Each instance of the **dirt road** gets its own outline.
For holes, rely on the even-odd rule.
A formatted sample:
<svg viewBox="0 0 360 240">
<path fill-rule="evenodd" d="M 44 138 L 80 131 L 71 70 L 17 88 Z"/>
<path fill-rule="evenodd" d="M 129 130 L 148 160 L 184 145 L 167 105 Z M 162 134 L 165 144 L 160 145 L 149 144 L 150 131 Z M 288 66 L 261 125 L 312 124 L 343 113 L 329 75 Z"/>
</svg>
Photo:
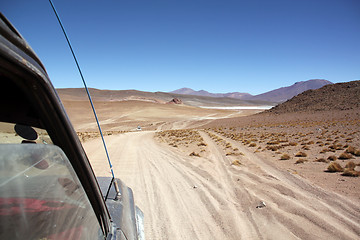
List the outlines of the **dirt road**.
<svg viewBox="0 0 360 240">
<path fill-rule="evenodd" d="M 154 132 L 135 132 L 118 135 L 107 136 L 106 140 L 113 163 L 116 176 L 122 179 L 127 185 L 133 189 L 136 203 L 143 210 L 145 217 L 145 234 L 147 239 L 358 239 L 360 235 L 360 205 L 339 195 L 327 192 L 313 185 L 295 174 L 279 170 L 264 159 L 260 158 L 237 143 L 231 143 L 245 154 L 240 159 L 243 165 L 237 166 L 231 165 L 232 160 L 224 152 L 205 132 L 201 133 L 208 147 L 207 157 L 191 157 L 156 143 L 153 137 Z M 84 146 L 97 176 L 109 176 L 108 167 L 104 154 L 100 147 L 98 138 L 85 143 Z"/>
</svg>

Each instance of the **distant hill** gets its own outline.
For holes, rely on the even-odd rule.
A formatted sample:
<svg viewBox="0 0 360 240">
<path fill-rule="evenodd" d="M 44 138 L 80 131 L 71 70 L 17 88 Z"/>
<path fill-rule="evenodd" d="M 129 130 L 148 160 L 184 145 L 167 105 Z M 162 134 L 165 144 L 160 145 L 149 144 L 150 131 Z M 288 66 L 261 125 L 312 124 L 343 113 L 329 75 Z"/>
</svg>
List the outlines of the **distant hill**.
<svg viewBox="0 0 360 240">
<path fill-rule="evenodd" d="M 211 93 L 204 90 L 202 90 L 196 91 L 190 88 L 183 88 L 173 91 L 169 92 L 172 93 L 189 95 L 203 96 L 212 97 L 217 97 L 217 98 L 221 97 L 225 97 L 241 99 L 249 99 L 252 95 L 248 93 L 233 92 L 227 93 Z"/>
<path fill-rule="evenodd" d="M 330 84 L 334 84 L 331 82 L 326 80 L 320 79 L 312 79 L 312 80 L 297 82 L 291 86 L 279 88 L 268 92 L 251 97 L 250 99 L 255 100 L 271 101 L 276 102 L 284 102 L 289 99 L 305 91 L 313 89 L 318 89 L 324 86 Z"/>
<path fill-rule="evenodd" d="M 248 93 L 235 92 L 225 93 L 210 93 L 204 90 L 196 91 L 192 89 L 188 88 L 183 88 L 170 92 L 172 93 L 192 95 L 200 96 L 217 97 L 222 97 L 235 98 L 245 100 L 256 100 L 274 102 L 279 102 L 277 103 L 283 102 L 297 95 L 298 94 L 310 89 L 317 89 L 323 86 L 328 84 L 332 84 L 332 82 L 326 80 L 320 79 L 312 79 L 312 80 L 297 82 L 291 86 L 279 88 L 262 94 L 256 95 L 252 95 Z"/>
<path fill-rule="evenodd" d="M 348 82 L 334 84 L 323 86 L 322 88 L 315 90 L 309 90 L 302 93 L 283 103 L 276 106 L 271 109 L 266 111 L 268 113 L 273 113 L 277 114 L 297 112 L 325 111 L 336 110 L 353 110 L 351 109 L 360 110 L 360 80 Z"/>
<path fill-rule="evenodd" d="M 185 105 L 201 107 L 203 106 L 208 107 L 222 107 L 245 106 L 274 106 L 275 104 L 271 102 L 256 100 L 243 100 L 235 98 L 215 97 L 202 96 L 179 94 L 174 93 L 156 92 L 148 92 L 133 90 L 102 90 L 91 88 L 89 90 L 91 94 L 93 101 L 121 101 L 134 100 L 159 103 L 165 104 L 175 98 L 181 100 Z M 56 89 L 62 101 L 87 101 L 87 97 L 86 92 L 83 88 L 65 88 L 61 89 Z"/>
</svg>

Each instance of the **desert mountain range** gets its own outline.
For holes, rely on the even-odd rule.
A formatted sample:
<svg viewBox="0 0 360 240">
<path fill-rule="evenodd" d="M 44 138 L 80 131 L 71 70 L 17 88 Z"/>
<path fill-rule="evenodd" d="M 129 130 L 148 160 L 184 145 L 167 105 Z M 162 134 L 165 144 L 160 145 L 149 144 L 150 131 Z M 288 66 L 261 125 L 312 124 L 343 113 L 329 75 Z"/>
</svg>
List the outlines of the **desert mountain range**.
<svg viewBox="0 0 360 240">
<path fill-rule="evenodd" d="M 307 90 L 320 88 L 326 85 L 332 85 L 332 83 L 326 80 L 316 79 L 306 81 L 298 82 L 290 86 L 280 88 L 258 95 L 253 95 L 246 93 L 235 92 L 227 93 L 210 93 L 204 90 L 196 91 L 189 88 L 184 88 L 170 92 L 147 92 L 135 90 L 101 90 L 93 88 L 89 89 L 93 99 L 96 101 L 116 101 L 137 100 L 158 103 L 165 103 L 169 102 L 173 99 L 179 99 L 186 105 L 200 107 L 204 106 L 209 107 L 221 107 L 244 106 L 257 106 L 261 105 L 272 106 L 285 101 Z M 69 88 L 65 89 L 57 89 L 61 99 L 72 100 L 82 100 L 86 99 L 86 93 L 83 88 Z"/>
<path fill-rule="evenodd" d="M 143 101 L 147 102 L 160 103 L 164 104 L 169 102 L 173 99 L 180 99 L 184 105 L 199 107 L 205 106 L 208 107 L 220 107 L 243 106 L 257 106 L 261 105 L 272 106 L 276 105 L 276 103 L 267 101 L 255 100 L 245 100 L 236 98 L 222 97 L 215 97 L 192 95 L 188 95 L 172 93 L 160 92 L 147 92 L 135 90 L 102 90 L 91 88 L 89 90 L 92 97 L 94 101 L 103 101 L 108 102 L 137 100 L 138 101 Z M 87 100 L 87 96 L 85 90 L 82 88 L 65 88 L 63 89 L 57 89 L 58 94 L 62 100 L 79 101 Z"/>
<path fill-rule="evenodd" d="M 312 80 L 304 81 L 297 82 L 290 86 L 280 88 L 267 92 L 257 95 L 252 95 L 248 93 L 235 92 L 225 93 L 211 93 L 204 90 L 196 91 L 192 89 L 188 88 L 183 88 L 170 92 L 172 93 L 190 95 L 204 96 L 213 97 L 218 97 L 216 98 L 222 97 L 233 98 L 245 100 L 257 100 L 273 102 L 283 102 L 307 90 L 320 88 L 325 85 L 334 84 L 331 82 L 326 80 L 320 79 L 310 79 Z"/>
<path fill-rule="evenodd" d="M 292 98 L 284 103 L 280 104 L 269 110 L 266 112 L 278 114 L 284 113 L 303 112 L 325 111 L 342 110 L 360 110 L 360 80 L 348 82 L 333 84 L 324 86 L 319 89 L 305 91 Z"/>
</svg>

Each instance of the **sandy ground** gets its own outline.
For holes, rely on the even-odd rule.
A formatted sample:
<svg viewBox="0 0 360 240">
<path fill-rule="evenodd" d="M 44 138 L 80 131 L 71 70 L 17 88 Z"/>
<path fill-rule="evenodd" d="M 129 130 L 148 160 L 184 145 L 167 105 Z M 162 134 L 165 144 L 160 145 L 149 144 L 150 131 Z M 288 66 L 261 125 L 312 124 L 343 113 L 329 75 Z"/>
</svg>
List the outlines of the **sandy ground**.
<svg viewBox="0 0 360 240">
<path fill-rule="evenodd" d="M 295 164 L 294 152 L 303 150 L 302 142 L 311 140 L 309 135 L 302 137 L 294 148 L 282 148 L 281 154 L 266 150 L 267 141 L 258 139 L 256 147 L 250 147 L 249 143 L 233 139 L 225 134 L 245 132 L 254 135 L 263 132 L 285 133 L 283 121 L 274 125 L 273 118 L 266 123 L 260 118 L 247 120 L 251 125 L 239 127 L 235 117 L 249 115 L 255 111 L 240 111 L 209 109 L 136 101 L 124 102 L 95 102 L 105 134 L 105 138 L 116 176 L 133 189 L 136 204 L 143 210 L 145 217 L 145 234 L 147 239 L 358 239 L 360 235 L 360 200 L 358 196 L 359 178 L 342 177 L 337 173 L 330 175 L 324 172 L 327 163 L 313 162 L 317 157 L 319 146 L 314 142 L 307 151 L 309 161 L 303 164 Z M 65 107 L 77 131 L 90 136 L 85 138 L 84 147 L 97 176 L 110 177 L 108 163 L 100 140 L 94 132 L 96 127 L 88 103 L 80 101 L 65 101 Z M 317 129 L 316 123 L 305 129 L 301 126 L 297 130 L 298 122 L 287 121 L 289 129 L 288 135 L 295 138 L 312 128 Z M 221 130 L 211 125 L 220 119 L 225 126 L 238 126 Z M 286 153 L 293 157 L 287 161 L 279 161 L 279 156 Z M 359 132 L 352 136 L 352 144 L 359 145 Z M 194 128 L 195 134 L 185 130 L 174 132 L 168 129 L 185 129 Z M 317 121 L 309 119 L 305 121 L 308 125 Z M 139 124 L 144 131 L 134 131 Z M 204 124 L 209 126 L 209 130 L 204 130 Z M 325 148 L 326 139 L 322 139 Z M 331 153 L 325 152 L 326 158 Z M 339 138 L 343 133 L 337 132 Z"/>
<path fill-rule="evenodd" d="M 360 208 L 358 203 L 337 194 L 322 189 L 296 174 L 281 170 L 266 160 L 255 154 L 239 143 L 233 143 L 244 155 L 240 158 L 241 166 L 232 165 L 233 156 L 226 156 L 224 151 L 205 131 L 200 133 L 207 146 L 206 157 L 191 157 L 179 150 L 159 144 L 154 137 L 155 132 L 134 132 L 105 137 L 113 163 L 115 174 L 133 189 L 137 204 L 145 213 L 145 232 L 147 239 L 358 239 L 360 232 Z M 103 151 L 99 151 L 99 139 L 93 139 L 84 144 L 97 176 L 110 176 Z"/>
<path fill-rule="evenodd" d="M 181 128 L 198 127 L 211 122 L 216 119 L 245 116 L 262 110 L 233 110 L 203 109 L 185 105 L 163 104 L 141 101 L 131 100 L 129 101 L 122 101 L 94 102 L 100 123 L 104 131 L 131 131 L 135 130 L 137 126 L 141 126 L 143 130 L 148 130 Z M 89 101 L 69 101 L 65 100 L 63 103 L 70 118 L 76 130 L 81 132 L 92 131 L 97 131 L 97 127 Z"/>
</svg>

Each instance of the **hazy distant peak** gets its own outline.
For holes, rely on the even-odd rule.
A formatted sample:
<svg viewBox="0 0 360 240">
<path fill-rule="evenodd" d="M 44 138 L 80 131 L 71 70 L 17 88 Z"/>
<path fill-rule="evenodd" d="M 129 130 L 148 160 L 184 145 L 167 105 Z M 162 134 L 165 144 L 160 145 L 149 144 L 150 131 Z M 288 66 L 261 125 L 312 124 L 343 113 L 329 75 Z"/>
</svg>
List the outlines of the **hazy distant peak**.
<svg viewBox="0 0 360 240">
<path fill-rule="evenodd" d="M 250 99 L 257 100 L 270 101 L 279 102 L 283 102 L 305 91 L 317 89 L 329 84 L 333 84 L 333 83 L 327 80 L 323 79 L 312 79 L 310 80 L 297 82 L 290 86 L 284 87 L 279 88 L 265 93 L 254 96 Z"/>
<path fill-rule="evenodd" d="M 211 93 L 207 91 L 203 90 L 196 91 L 190 88 L 183 88 L 170 92 L 171 93 L 181 94 L 188 95 L 206 96 L 208 97 L 218 97 L 216 98 L 223 97 L 233 98 L 242 99 L 246 99 L 252 96 L 251 94 L 247 93 L 234 92 L 226 93 Z"/>
<path fill-rule="evenodd" d="M 194 91 L 195 93 L 196 91 L 190 88 L 183 87 L 185 88 L 181 88 L 174 91 L 169 92 L 171 93 L 182 94 L 190 95 L 193 95 Z"/>
<path fill-rule="evenodd" d="M 313 83 L 328 84 L 333 84 L 333 83 L 327 80 L 323 79 L 309 79 L 311 80 L 303 81 L 295 82 L 295 84 L 308 83 Z"/>
</svg>

